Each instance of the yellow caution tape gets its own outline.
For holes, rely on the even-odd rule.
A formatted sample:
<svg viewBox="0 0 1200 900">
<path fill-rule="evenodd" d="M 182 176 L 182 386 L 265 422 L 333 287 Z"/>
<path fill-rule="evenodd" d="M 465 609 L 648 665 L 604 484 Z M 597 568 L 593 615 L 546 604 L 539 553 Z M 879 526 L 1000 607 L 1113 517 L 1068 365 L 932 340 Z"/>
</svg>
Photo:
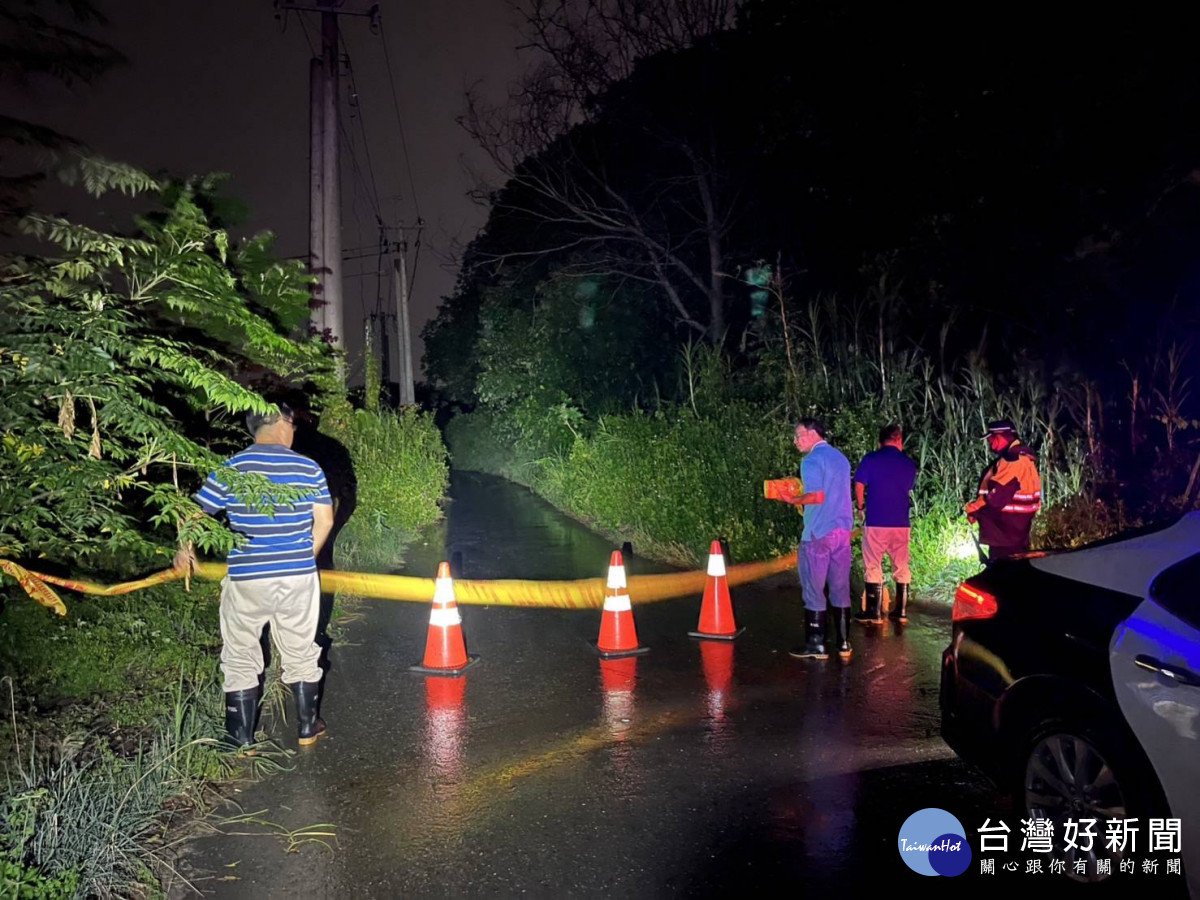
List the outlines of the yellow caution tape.
<svg viewBox="0 0 1200 900">
<path fill-rule="evenodd" d="M 65 616 L 67 612 L 66 606 L 53 590 L 46 585 L 43 580 L 44 576 L 32 573 L 13 562 L 8 560 L 0 560 L 0 570 L 14 578 L 29 595 L 40 604 L 50 609 L 60 616 Z"/>
<path fill-rule="evenodd" d="M 454 579 L 455 599 L 459 604 L 567 609 L 598 609 L 603 607 L 606 578 L 594 578 L 570 581 L 493 580 L 489 581 Z M 323 590 L 397 601 L 431 602 L 435 579 L 404 576 L 340 572 L 328 570 L 320 572 Z M 703 592 L 708 574 L 702 570 L 688 572 L 628 577 L 628 590 L 632 604 L 644 604 Z M 762 579 L 794 567 L 796 554 L 775 559 L 732 566 L 727 571 L 730 586 Z M 197 571 L 204 578 L 214 577 L 218 568 L 223 576 L 223 567 L 216 564 L 202 564 L 213 569 L 212 573 Z"/>
<path fill-rule="evenodd" d="M 604 602 L 606 578 L 594 578 L 570 581 L 492 580 L 454 580 L 456 601 L 460 604 L 565 609 L 600 609 Z M 8 560 L 0 560 L 0 569 L 15 578 L 32 598 L 61 615 L 66 615 L 66 607 L 51 588 L 51 584 L 81 593 L 108 596 L 125 594 L 184 577 L 181 570 L 164 570 L 140 580 L 107 586 L 86 581 L 61 578 L 27 570 Z M 320 575 L 322 590 L 331 593 L 348 593 L 371 598 L 410 602 L 431 603 L 436 579 L 406 576 L 321 570 Z M 628 587 L 632 603 L 641 604 L 701 593 L 708 576 L 704 570 L 628 577 Z M 756 581 L 793 568 L 797 562 L 795 553 L 775 559 L 731 566 L 726 570 L 730 586 Z M 228 568 L 222 563 L 199 562 L 194 572 L 203 579 L 216 581 L 225 577 Z"/>
</svg>

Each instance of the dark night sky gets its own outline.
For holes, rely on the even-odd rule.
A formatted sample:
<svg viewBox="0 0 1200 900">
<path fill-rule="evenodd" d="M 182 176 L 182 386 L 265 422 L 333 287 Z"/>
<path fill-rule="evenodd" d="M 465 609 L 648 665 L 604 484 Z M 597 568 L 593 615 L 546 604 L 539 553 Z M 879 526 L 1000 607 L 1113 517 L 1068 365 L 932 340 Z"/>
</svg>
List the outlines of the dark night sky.
<svg viewBox="0 0 1200 900">
<path fill-rule="evenodd" d="M 281 256 L 307 253 L 308 165 L 308 45 L 294 13 L 283 34 L 271 0 L 212 0 L 203 4 L 173 0 L 99 0 L 111 24 L 92 33 L 122 50 L 130 64 L 105 75 L 92 87 L 33 86 L 32 92 L 3 97 L 5 110 L 82 139 L 103 156 L 173 173 L 228 172 L 234 177 L 226 192 L 250 205 L 250 218 L 244 231 L 274 230 Z M 418 199 L 426 228 L 412 296 L 413 328 L 416 333 L 454 283 L 447 256 L 455 243 L 470 240 L 487 214 L 465 196 L 473 181 L 467 169 L 487 172 L 485 160 L 454 120 L 464 110 L 463 91 L 475 83 L 491 99 L 500 99 L 523 65 L 515 48 L 519 39 L 514 14 L 503 0 L 383 0 L 381 6 Z M 345 17 L 341 25 L 354 69 L 383 216 L 391 225 L 416 221 L 380 36 L 370 34 L 367 19 Z M 343 150 L 343 248 L 376 246 L 374 212 Z M 376 307 L 375 258 L 345 264 L 346 321 L 352 355 L 361 341 L 363 306 Z M 347 103 L 349 79 L 343 75 L 343 119 L 368 182 L 360 125 Z M 319 40 L 319 17 L 306 13 L 310 36 Z M 369 0 L 347 0 L 343 8 L 366 10 Z"/>
</svg>

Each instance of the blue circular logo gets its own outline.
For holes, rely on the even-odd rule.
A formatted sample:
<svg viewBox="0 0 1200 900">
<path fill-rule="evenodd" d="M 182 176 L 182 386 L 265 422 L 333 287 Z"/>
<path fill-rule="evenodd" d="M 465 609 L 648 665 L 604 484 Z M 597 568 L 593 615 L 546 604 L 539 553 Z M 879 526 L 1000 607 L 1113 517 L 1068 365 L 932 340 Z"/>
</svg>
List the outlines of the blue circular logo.
<svg viewBox="0 0 1200 900">
<path fill-rule="evenodd" d="M 925 808 L 911 815 L 901 827 L 898 839 L 898 848 L 902 859 L 913 871 L 929 876 L 956 876 L 965 871 L 971 863 L 973 854 L 962 825 L 955 816 L 939 808 Z"/>
</svg>

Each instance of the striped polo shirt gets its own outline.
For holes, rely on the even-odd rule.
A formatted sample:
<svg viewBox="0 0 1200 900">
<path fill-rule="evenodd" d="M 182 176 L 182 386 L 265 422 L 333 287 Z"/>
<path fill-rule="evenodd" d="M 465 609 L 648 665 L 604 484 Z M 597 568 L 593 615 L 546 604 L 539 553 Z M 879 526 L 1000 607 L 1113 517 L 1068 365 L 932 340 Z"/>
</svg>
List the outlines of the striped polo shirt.
<svg viewBox="0 0 1200 900">
<path fill-rule="evenodd" d="M 228 556 L 229 577 L 233 580 L 249 580 L 316 572 L 312 534 L 314 504 L 333 505 L 323 470 L 314 461 L 281 445 L 256 443 L 229 458 L 224 465 L 240 472 L 262 474 L 274 483 L 297 488 L 310 488 L 309 495 L 293 504 L 280 502 L 253 512 L 218 480 L 218 472 L 211 473 L 195 499 L 208 514 L 226 511 L 232 531 L 248 538 L 241 546 L 231 550 Z"/>
</svg>

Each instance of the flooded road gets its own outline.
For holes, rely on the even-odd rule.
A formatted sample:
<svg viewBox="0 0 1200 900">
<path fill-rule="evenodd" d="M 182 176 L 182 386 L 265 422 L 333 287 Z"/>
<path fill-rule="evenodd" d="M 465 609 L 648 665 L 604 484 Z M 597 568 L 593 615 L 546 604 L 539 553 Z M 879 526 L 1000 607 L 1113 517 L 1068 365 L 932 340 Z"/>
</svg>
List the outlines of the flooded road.
<svg viewBox="0 0 1200 900">
<path fill-rule="evenodd" d="M 972 832 L 989 816 L 1003 815 L 1017 828 L 1011 809 L 976 773 L 957 761 L 938 736 L 938 660 L 950 633 L 949 609 L 914 602 L 909 627 L 855 628 L 853 661 L 798 661 L 785 653 L 802 638 L 802 611 L 793 574 L 733 590 L 737 618 L 748 630 L 736 643 L 696 642 L 685 635 L 697 625 L 699 596 L 635 607 L 638 635 L 652 651 L 644 657 L 603 662 L 588 648 L 598 632 L 600 612 L 461 607 L 468 650 L 482 659 L 461 679 L 425 678 L 406 671 L 422 655 L 429 615 L 427 605 L 367 601 L 364 620 L 349 627 L 351 646 L 335 646 L 323 712 L 330 735 L 295 758 L 294 771 L 241 787 L 238 803 L 290 831 L 325 822 L 336 826 L 330 849 L 313 842 L 289 848 L 276 833 L 213 836 L 195 841 L 182 870 L 203 893 L 218 897 L 717 896 L 749 889 L 852 891 L 904 885 L 939 893 L 974 881 L 922 877 L 906 869 L 895 850 L 898 827 L 912 812 L 930 805 L 948 809 Z M 604 575 L 612 546 L 521 488 L 483 475 L 455 473 L 447 519 L 407 555 L 404 573 L 433 576 L 439 558 L 458 558 L 456 575 L 472 578 L 568 579 Z M 634 573 L 663 570 L 637 559 L 626 561 Z M 275 736 L 293 749 L 296 737 L 288 727 Z"/>
</svg>

